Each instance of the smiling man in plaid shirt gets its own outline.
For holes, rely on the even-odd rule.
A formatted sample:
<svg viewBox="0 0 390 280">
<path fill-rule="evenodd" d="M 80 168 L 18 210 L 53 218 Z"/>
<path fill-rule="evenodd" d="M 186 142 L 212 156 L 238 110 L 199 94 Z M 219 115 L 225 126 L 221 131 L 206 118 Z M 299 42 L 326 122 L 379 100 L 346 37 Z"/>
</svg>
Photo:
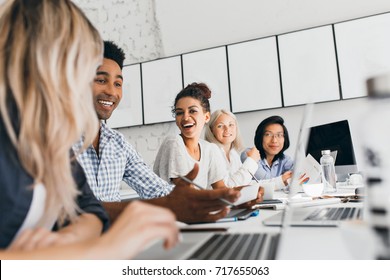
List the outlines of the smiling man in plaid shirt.
<svg viewBox="0 0 390 280">
<path fill-rule="evenodd" d="M 127 203 L 120 201 L 120 184 L 122 180 L 135 190 L 141 198 L 153 204 L 171 209 L 176 215 L 178 220 L 185 222 L 206 221 L 214 221 L 226 215 L 229 211 L 219 198 L 223 198 L 234 202 L 239 196 L 238 191 L 231 189 L 205 190 L 199 190 L 189 187 L 189 184 L 183 181 L 174 186 L 169 184 L 156 175 L 145 163 L 141 157 L 119 132 L 110 128 L 102 121 L 107 120 L 118 105 L 122 97 L 122 86 L 123 82 L 122 69 L 125 56 L 123 50 L 110 41 L 104 41 L 104 57 L 102 65 L 98 68 L 93 85 L 93 100 L 97 115 L 101 122 L 99 133 L 92 144 L 83 153 L 78 155 L 78 159 L 84 170 L 90 186 L 96 197 L 100 199 L 113 220 L 120 213 Z M 76 153 L 83 145 L 82 141 L 73 146 Z M 197 174 L 198 167 L 196 165 L 189 177 Z"/>
</svg>

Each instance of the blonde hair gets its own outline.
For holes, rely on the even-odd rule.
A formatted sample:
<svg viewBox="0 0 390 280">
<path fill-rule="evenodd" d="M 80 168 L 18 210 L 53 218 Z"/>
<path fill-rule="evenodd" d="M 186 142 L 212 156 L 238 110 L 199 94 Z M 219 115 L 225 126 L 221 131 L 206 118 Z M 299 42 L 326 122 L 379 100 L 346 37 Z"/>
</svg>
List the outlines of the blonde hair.
<svg viewBox="0 0 390 280">
<path fill-rule="evenodd" d="M 216 124 L 217 119 L 222 115 L 225 114 L 233 118 L 235 122 L 236 126 L 236 137 L 231 146 L 230 149 L 235 149 L 239 152 L 243 150 L 242 138 L 240 132 L 236 116 L 228 110 L 220 109 L 221 110 L 217 110 L 212 113 L 209 121 L 205 129 L 205 139 L 210 142 L 214 143 L 220 146 L 221 144 L 215 137 L 213 133 L 213 129 Z"/>
<path fill-rule="evenodd" d="M 76 217 L 78 209 L 75 199 L 78 193 L 72 174 L 70 152 L 71 146 L 84 135 L 86 144 L 92 142 L 98 130 L 98 120 L 93 106 L 91 83 L 98 67 L 102 60 L 103 44 L 99 34 L 79 8 L 69 0 L 54 1 L 50 0 L 9 0 L 0 7 L 0 112 L 8 135 L 17 152 L 23 168 L 34 178 L 34 184 L 43 183 L 47 194 L 45 216 L 41 219 L 41 223 L 57 218 L 61 224 L 66 217 L 72 220 Z M 17 127 L 12 125 L 9 108 L 13 106 L 17 109 Z"/>
</svg>

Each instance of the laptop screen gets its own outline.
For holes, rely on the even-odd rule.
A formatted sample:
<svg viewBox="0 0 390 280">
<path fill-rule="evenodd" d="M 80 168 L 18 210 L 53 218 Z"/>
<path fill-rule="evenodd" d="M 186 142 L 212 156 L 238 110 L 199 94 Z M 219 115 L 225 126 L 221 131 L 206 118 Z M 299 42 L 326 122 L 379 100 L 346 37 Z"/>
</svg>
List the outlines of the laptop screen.
<svg viewBox="0 0 390 280">
<path fill-rule="evenodd" d="M 310 128 L 309 123 L 311 118 L 314 104 L 309 103 L 305 105 L 303 114 L 298 134 L 297 144 L 295 150 L 294 157 L 294 161 L 293 176 L 291 182 L 288 187 L 287 190 L 289 194 L 288 196 L 289 200 L 295 195 L 302 190 L 300 183 L 300 179 L 303 168 L 304 161 L 306 156 L 305 154 Z M 292 214 L 293 210 L 291 206 L 287 202 L 282 218 L 282 227 L 288 227 L 292 219 Z"/>
<path fill-rule="evenodd" d="M 299 129 L 297 143 L 295 148 L 294 157 L 294 161 L 293 176 L 290 184 L 287 189 L 289 193 L 290 198 L 296 194 L 297 192 L 301 191 L 300 183 L 300 177 L 303 175 L 301 174 L 303 169 L 306 156 L 305 152 L 306 150 L 310 128 L 309 124 L 311 117 L 314 104 L 305 105 L 303 114 Z"/>
</svg>

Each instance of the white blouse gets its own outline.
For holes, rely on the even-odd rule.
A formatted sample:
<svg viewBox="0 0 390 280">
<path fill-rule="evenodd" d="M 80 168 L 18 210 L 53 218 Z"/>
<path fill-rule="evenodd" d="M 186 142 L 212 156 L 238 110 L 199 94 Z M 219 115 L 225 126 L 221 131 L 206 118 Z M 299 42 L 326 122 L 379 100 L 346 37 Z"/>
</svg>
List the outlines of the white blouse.
<svg viewBox="0 0 390 280">
<path fill-rule="evenodd" d="M 225 185 L 229 187 L 241 186 L 250 184 L 252 180 L 252 176 L 256 171 L 258 167 L 258 163 L 256 161 L 249 157 L 242 164 L 239 153 L 235 149 L 231 149 L 229 153 L 230 161 L 227 158 L 223 147 L 219 147 L 223 157 L 224 161 L 224 166 L 228 172 L 224 179 Z"/>
<path fill-rule="evenodd" d="M 200 160 L 198 161 L 192 158 L 190 154 L 188 153 L 183 140 L 179 134 L 174 136 L 168 136 L 162 144 L 157 154 L 153 169 L 155 173 L 168 182 L 173 178 L 177 178 L 180 176 L 184 176 L 193 169 L 195 163 L 199 164 L 199 170 L 198 174 L 194 180 L 194 182 L 206 188 L 210 189 L 212 184 L 223 179 L 226 175 L 226 169 L 221 163 L 223 159 L 216 144 L 210 143 L 201 139 L 199 140 L 200 152 Z"/>
</svg>

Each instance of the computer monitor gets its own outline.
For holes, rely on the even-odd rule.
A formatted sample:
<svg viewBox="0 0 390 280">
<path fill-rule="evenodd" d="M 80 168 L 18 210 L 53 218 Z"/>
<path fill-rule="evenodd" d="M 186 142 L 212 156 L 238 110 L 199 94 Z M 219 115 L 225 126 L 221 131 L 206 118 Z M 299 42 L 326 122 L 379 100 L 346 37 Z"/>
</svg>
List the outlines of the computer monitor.
<svg viewBox="0 0 390 280">
<path fill-rule="evenodd" d="M 335 170 L 338 177 L 338 181 L 342 181 L 346 179 L 349 174 L 358 172 L 353 146 L 349 125 L 347 120 L 344 120 L 335 122 L 311 127 L 309 138 L 306 150 L 306 154 L 311 154 L 320 163 L 321 151 L 326 150 L 337 151 L 337 154 L 335 164 Z"/>
</svg>

